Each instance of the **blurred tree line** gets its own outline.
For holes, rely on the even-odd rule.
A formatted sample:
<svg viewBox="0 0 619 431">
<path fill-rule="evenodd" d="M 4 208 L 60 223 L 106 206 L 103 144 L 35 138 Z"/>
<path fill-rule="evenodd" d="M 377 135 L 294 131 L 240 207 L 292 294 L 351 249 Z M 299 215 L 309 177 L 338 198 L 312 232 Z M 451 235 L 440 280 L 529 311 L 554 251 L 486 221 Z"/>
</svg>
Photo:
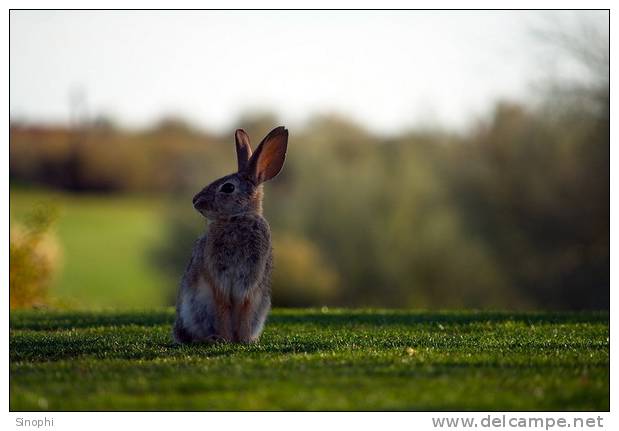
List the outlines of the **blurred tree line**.
<svg viewBox="0 0 619 431">
<path fill-rule="evenodd" d="M 593 83 L 548 86 L 538 102 L 524 105 L 504 101 L 496 105 L 491 115 L 466 133 L 412 130 L 391 138 L 377 136 L 346 119 L 333 116 L 315 117 L 301 130 L 292 130 L 284 171 L 266 187 L 265 211 L 274 233 L 276 267 L 273 284 L 275 305 L 311 305 L 592 309 L 609 308 L 609 100 L 608 57 L 587 52 L 583 62 L 595 74 Z M 77 191 L 157 193 L 170 201 L 165 245 L 151 251 L 153 265 L 175 281 L 181 277 L 194 240 L 204 230 L 204 221 L 191 207 L 191 196 L 207 183 L 236 168 L 232 132 L 221 136 L 197 130 L 178 119 L 167 119 L 151 130 L 131 132 L 119 129 L 103 119 L 76 130 L 11 125 L 10 175 L 13 180 Z M 279 120 L 269 115 L 252 115 L 237 121 L 252 137 L 254 146 Z M 170 282 L 170 302 L 174 297 L 176 282 Z"/>
</svg>

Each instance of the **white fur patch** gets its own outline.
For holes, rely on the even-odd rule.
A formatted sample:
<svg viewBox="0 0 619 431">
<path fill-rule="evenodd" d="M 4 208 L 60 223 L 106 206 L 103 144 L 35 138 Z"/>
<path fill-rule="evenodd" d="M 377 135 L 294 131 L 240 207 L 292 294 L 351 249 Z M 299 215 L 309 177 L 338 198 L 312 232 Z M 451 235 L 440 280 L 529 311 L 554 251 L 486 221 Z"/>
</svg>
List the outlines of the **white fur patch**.
<svg viewBox="0 0 619 431">
<path fill-rule="evenodd" d="M 206 313 L 212 317 L 215 313 L 211 289 L 206 281 L 203 277 L 199 277 L 197 284 L 186 289 L 188 291 L 194 290 L 194 301 L 192 306 L 189 295 L 183 295 L 181 299 L 180 308 L 180 315 L 187 330 L 196 337 L 203 338 L 213 334 L 208 334 L 207 329 L 204 325 L 204 323 L 198 323 L 194 315 L 194 312 L 196 308 L 206 309 Z"/>
</svg>

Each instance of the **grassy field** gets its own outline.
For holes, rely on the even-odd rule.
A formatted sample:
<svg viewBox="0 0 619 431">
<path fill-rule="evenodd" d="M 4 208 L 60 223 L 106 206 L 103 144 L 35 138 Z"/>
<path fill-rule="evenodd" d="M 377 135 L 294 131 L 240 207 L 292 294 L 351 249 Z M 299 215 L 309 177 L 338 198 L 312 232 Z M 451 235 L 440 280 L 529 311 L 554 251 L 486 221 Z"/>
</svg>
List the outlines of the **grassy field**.
<svg viewBox="0 0 619 431">
<path fill-rule="evenodd" d="M 366 311 L 362 310 L 279 310 L 273 312 L 261 341 L 254 345 L 204 345 L 178 346 L 171 344 L 170 327 L 173 317 L 172 309 L 144 312 L 74 312 L 12 311 L 10 322 L 10 410 L 451 410 L 609 410 L 609 317 L 607 313 L 527 313 Z"/>
<path fill-rule="evenodd" d="M 11 224 L 21 221 L 36 206 L 55 208 L 59 212 L 55 230 L 63 255 L 61 267 L 51 289 L 52 297 L 61 303 L 67 303 L 74 308 L 112 307 L 117 308 L 145 308 L 165 305 L 165 292 L 170 290 L 167 280 L 154 270 L 153 264 L 149 262 L 150 248 L 160 240 L 164 231 L 161 204 L 157 200 L 134 196 L 74 195 L 50 191 L 13 189 L 10 194 L 10 214 Z"/>
</svg>

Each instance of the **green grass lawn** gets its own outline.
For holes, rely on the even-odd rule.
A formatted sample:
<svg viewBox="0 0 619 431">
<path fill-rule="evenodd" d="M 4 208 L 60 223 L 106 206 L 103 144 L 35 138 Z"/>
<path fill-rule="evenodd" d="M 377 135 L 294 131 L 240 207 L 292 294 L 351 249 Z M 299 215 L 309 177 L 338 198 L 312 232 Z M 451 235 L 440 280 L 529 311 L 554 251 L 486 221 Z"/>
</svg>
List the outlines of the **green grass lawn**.
<svg viewBox="0 0 619 431">
<path fill-rule="evenodd" d="M 162 203 L 154 199 L 133 196 L 85 195 L 74 195 L 59 192 L 38 190 L 12 189 L 10 193 L 10 223 L 19 222 L 37 206 L 55 208 L 58 212 L 58 219 L 54 229 L 62 251 L 62 264 L 51 288 L 53 298 L 74 308 L 112 307 L 117 308 L 145 308 L 166 305 L 165 293 L 175 289 L 176 285 L 171 287 L 166 284 L 171 282 L 153 269 L 154 265 L 149 261 L 150 251 L 153 245 L 162 240 L 164 229 L 162 213 Z"/>
<path fill-rule="evenodd" d="M 10 321 L 10 410 L 425 410 L 609 410 L 609 313 L 564 313 L 422 312 L 343 310 L 274 310 L 260 342 L 253 345 L 204 345 L 178 346 L 171 344 L 170 327 L 173 317 L 172 309 L 143 312 L 74 312 L 12 311 Z"/>
</svg>

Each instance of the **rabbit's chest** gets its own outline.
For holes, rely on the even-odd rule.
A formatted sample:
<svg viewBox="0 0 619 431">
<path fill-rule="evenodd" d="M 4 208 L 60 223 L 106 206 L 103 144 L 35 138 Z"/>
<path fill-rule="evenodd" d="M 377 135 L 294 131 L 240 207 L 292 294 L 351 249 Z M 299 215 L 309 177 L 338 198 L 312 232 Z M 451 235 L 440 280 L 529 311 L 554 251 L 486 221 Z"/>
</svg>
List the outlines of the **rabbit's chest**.
<svg viewBox="0 0 619 431">
<path fill-rule="evenodd" d="M 240 297 L 253 288 L 257 281 L 253 277 L 258 271 L 258 266 L 264 262 L 263 256 L 267 255 L 270 251 L 270 243 L 260 230 L 250 223 L 242 223 L 244 224 L 220 226 L 209 231 L 206 247 L 206 259 L 210 270 L 217 282 L 217 288 L 234 297 Z"/>
<path fill-rule="evenodd" d="M 206 248 L 206 256 L 214 270 L 221 274 L 232 273 L 237 269 L 247 264 L 247 258 L 254 254 L 253 246 L 256 241 L 252 232 L 242 228 L 229 228 L 227 229 L 219 229 L 213 232 L 209 232 Z"/>
</svg>

